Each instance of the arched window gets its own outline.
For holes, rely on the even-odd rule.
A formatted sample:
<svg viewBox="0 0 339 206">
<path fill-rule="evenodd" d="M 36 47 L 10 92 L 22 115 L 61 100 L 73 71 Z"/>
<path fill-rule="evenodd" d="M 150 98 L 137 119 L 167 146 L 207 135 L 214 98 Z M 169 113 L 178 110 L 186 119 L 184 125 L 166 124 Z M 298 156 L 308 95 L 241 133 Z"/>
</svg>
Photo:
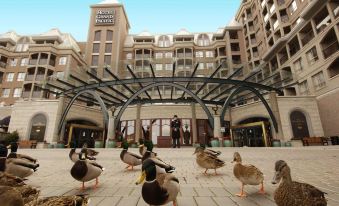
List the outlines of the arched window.
<svg viewBox="0 0 339 206">
<path fill-rule="evenodd" d="M 290 120 L 292 128 L 293 134 L 293 138 L 297 139 L 301 139 L 305 137 L 309 137 L 309 131 L 306 117 L 302 112 L 298 111 L 293 111 L 290 115 Z"/>
<path fill-rule="evenodd" d="M 30 140 L 35 140 L 38 142 L 43 142 L 45 138 L 45 134 L 47 122 L 47 119 L 45 115 L 41 114 L 37 114 L 32 118 L 31 123 Z"/>
<path fill-rule="evenodd" d="M 159 37 L 158 46 L 161 47 L 169 47 L 170 45 L 170 40 L 168 36 L 161 36 Z"/>
<path fill-rule="evenodd" d="M 200 34 L 197 39 L 197 42 L 198 46 L 206 46 L 210 45 L 210 40 L 207 34 Z"/>
<path fill-rule="evenodd" d="M 100 41 L 101 39 L 101 30 L 97 30 L 99 31 L 95 31 L 94 37 L 94 41 Z"/>
</svg>

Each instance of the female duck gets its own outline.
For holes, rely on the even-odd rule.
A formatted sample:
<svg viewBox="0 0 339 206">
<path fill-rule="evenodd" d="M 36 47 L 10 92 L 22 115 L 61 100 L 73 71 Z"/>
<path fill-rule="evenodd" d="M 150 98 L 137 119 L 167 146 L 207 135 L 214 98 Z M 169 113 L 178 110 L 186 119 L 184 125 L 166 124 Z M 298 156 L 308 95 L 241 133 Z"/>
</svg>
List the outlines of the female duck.
<svg viewBox="0 0 339 206">
<path fill-rule="evenodd" d="M 217 174 L 216 169 L 224 166 L 225 164 L 225 162 L 219 159 L 217 156 L 206 153 L 202 147 L 197 147 L 194 153 L 195 155 L 196 153 L 196 161 L 199 166 L 205 169 L 206 169 L 204 173 L 205 174 L 207 174 L 208 169 L 214 169 L 215 171 L 216 176 Z"/>
<path fill-rule="evenodd" d="M 292 181 L 290 169 L 286 162 L 282 160 L 280 160 L 275 163 L 275 174 L 271 184 L 276 184 L 281 181 L 279 187 L 275 190 L 274 197 L 275 202 L 279 206 L 326 206 L 327 202 L 325 198 L 325 193 L 321 191 L 313 186 L 306 183 L 301 183 L 294 181 Z"/>
<path fill-rule="evenodd" d="M 236 195 L 240 197 L 246 197 L 246 195 L 244 192 L 244 185 L 261 185 L 259 192 L 259 193 L 263 194 L 265 193 L 263 184 L 264 178 L 263 174 L 259 169 L 252 165 L 243 165 L 242 163 L 242 159 L 239 153 L 235 151 L 234 155 L 234 159 L 231 163 L 236 162 L 234 166 L 233 172 L 235 177 L 242 183 L 241 189 L 241 193 Z"/>
<path fill-rule="evenodd" d="M 163 181 L 159 182 L 156 177 L 157 176 L 156 171 L 156 163 L 152 159 L 148 159 L 143 162 L 142 169 L 142 173 L 138 180 L 137 180 L 136 184 L 141 184 L 146 178 L 146 180 L 142 187 L 142 196 L 144 200 L 147 204 L 154 205 L 164 205 L 170 202 L 173 202 L 173 205 L 176 206 L 176 198 L 180 190 L 179 181 L 174 175 L 168 174 L 164 175 Z M 163 165 L 157 165 L 160 166 L 165 166 Z"/>
</svg>

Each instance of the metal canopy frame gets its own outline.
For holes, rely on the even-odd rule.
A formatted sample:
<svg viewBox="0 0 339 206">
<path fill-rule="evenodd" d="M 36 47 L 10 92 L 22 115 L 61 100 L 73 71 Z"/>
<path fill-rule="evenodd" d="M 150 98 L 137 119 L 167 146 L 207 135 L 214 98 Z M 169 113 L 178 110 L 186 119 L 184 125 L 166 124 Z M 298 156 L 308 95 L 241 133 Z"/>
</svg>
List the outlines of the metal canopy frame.
<svg viewBox="0 0 339 206">
<path fill-rule="evenodd" d="M 273 126 L 277 131 L 277 122 L 268 104 L 262 94 L 272 91 L 282 94 L 281 88 L 277 88 L 272 85 L 268 85 L 247 81 L 259 72 L 257 71 L 252 73 L 243 80 L 234 79 L 244 67 L 236 68 L 233 73 L 226 78 L 213 78 L 222 66 L 222 62 L 209 77 L 195 77 L 199 63 L 196 64 L 190 77 L 181 77 L 175 76 L 176 72 L 176 64 L 173 63 L 172 77 L 156 77 L 152 63 L 150 65 L 152 76 L 145 78 L 137 78 L 130 66 L 126 67 L 133 78 L 127 79 L 119 79 L 108 67 L 104 68 L 107 73 L 112 77 L 112 80 L 102 80 L 95 75 L 88 71 L 86 73 L 90 79 L 94 79 L 96 81 L 89 83 L 74 75 L 71 74 L 68 76 L 78 84 L 68 82 L 64 80 L 57 79 L 56 83 L 63 85 L 63 87 L 48 81 L 42 89 L 50 92 L 54 94 L 58 97 L 63 96 L 70 99 L 59 124 L 59 134 L 71 107 L 76 100 L 84 102 L 93 101 L 94 105 L 100 106 L 104 116 L 104 123 L 106 130 L 108 123 L 108 115 L 107 108 L 116 107 L 120 107 L 120 110 L 115 119 L 114 129 L 116 129 L 118 123 L 124 111 L 129 105 L 142 104 L 165 103 L 199 103 L 204 110 L 208 118 L 208 122 L 213 129 L 214 125 L 213 118 L 207 106 L 208 105 L 217 105 L 222 106 L 221 121 L 224 122 L 224 117 L 227 109 L 233 101 L 237 100 L 236 95 L 248 91 L 255 94 L 264 104 L 272 120 Z M 164 98 L 159 88 L 161 86 L 171 86 L 171 91 L 170 98 Z M 146 91 L 156 87 L 159 99 L 154 98 Z M 188 89 L 191 83 L 202 83 L 202 85 L 193 92 Z M 199 94 L 209 84 L 215 84 L 215 87 L 205 94 Z M 181 90 L 184 94 L 176 95 L 177 99 L 173 97 L 173 88 Z M 209 97 L 216 91 L 224 85 L 229 85 L 228 87 L 212 97 Z M 136 84 L 140 85 L 138 91 L 134 91 L 131 86 Z M 140 98 L 141 93 L 146 93 L 147 98 Z M 118 91 L 120 87 L 126 88 L 126 92 Z M 58 90 L 61 92 L 56 92 L 48 88 L 50 87 Z M 226 95 L 226 97 L 219 99 L 218 98 Z M 187 92 L 188 96 L 184 97 Z"/>
</svg>

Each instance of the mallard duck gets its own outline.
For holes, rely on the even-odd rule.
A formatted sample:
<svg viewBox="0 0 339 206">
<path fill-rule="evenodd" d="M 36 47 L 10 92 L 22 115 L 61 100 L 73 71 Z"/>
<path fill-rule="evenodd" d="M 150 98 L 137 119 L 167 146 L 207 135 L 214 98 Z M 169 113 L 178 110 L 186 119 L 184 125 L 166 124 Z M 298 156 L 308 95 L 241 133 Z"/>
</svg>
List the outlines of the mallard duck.
<svg viewBox="0 0 339 206">
<path fill-rule="evenodd" d="M 0 172 L 0 186 L 7 186 L 15 188 L 18 192 L 19 191 L 22 197 L 25 204 L 29 202 L 37 200 L 37 199 L 39 195 L 40 191 L 35 188 L 32 187 L 27 185 L 24 183 L 24 179 L 18 177 L 2 172 Z"/>
<path fill-rule="evenodd" d="M 129 152 L 128 153 L 128 148 L 129 146 L 126 140 L 125 139 L 122 143 L 123 150 L 121 151 L 120 155 L 120 159 L 129 166 L 126 167 L 126 169 L 132 168 L 130 169 L 133 170 L 133 167 L 136 166 L 141 165 L 142 163 L 142 157 L 139 155 Z"/>
<path fill-rule="evenodd" d="M 157 176 L 156 171 L 156 165 L 161 166 L 165 165 L 158 165 L 153 159 L 148 159 L 143 162 L 142 169 L 142 173 L 138 180 L 137 180 L 136 184 L 141 184 L 146 178 L 146 180 L 142 187 L 142 196 L 144 200 L 147 204 L 154 205 L 164 205 L 172 201 L 174 206 L 176 205 L 176 198 L 180 190 L 179 181 L 175 176 L 171 174 L 167 174 L 163 176 L 163 181 L 159 182 L 156 177 Z"/>
<path fill-rule="evenodd" d="M 27 155 L 21 154 L 19 154 L 17 153 L 18 145 L 16 142 L 12 142 L 7 148 L 11 150 L 10 154 L 7 157 L 8 159 L 13 158 L 17 158 L 29 161 L 30 162 L 36 164 L 37 161 L 38 160 Z"/>
<path fill-rule="evenodd" d="M 149 158 L 153 158 L 157 157 L 157 153 L 153 152 L 153 148 L 154 148 L 153 142 L 150 140 L 145 140 L 144 143 L 145 150 L 146 150 L 143 156 L 142 157 L 142 161 L 143 161 Z"/>
<path fill-rule="evenodd" d="M 279 206 L 326 206 L 327 202 L 325 197 L 325 193 L 321 191 L 315 187 L 306 183 L 302 183 L 294 181 L 292 181 L 290 168 L 285 161 L 280 160 L 275 163 L 275 174 L 271 184 L 276 184 L 281 181 L 280 186 L 275 190 L 274 197 L 275 202 Z"/>
<path fill-rule="evenodd" d="M 1 206 L 24 206 L 24 202 L 22 197 L 19 191 L 16 189 L 12 187 L 6 186 L 0 186 L 0 194 Z"/>
<path fill-rule="evenodd" d="M 80 188 L 84 191 L 85 187 L 84 183 L 90 181 L 96 178 L 96 182 L 94 187 L 95 189 L 98 185 L 98 178 L 104 170 L 104 168 L 100 165 L 93 161 L 90 161 L 86 160 L 86 156 L 84 152 L 80 152 L 79 156 L 79 160 L 76 162 L 74 164 L 70 171 L 73 178 L 81 182 L 82 182 L 82 188 Z"/>
<path fill-rule="evenodd" d="M 74 195 L 72 196 L 56 196 L 43 198 L 38 200 L 36 204 L 25 204 L 25 206 L 37 206 L 35 205 L 44 206 L 85 206 L 89 205 L 89 197 L 88 197 L 81 195 Z"/>
<path fill-rule="evenodd" d="M 93 156 L 95 156 L 99 154 L 100 153 L 92 149 L 88 148 L 82 148 L 81 152 L 85 153 L 86 159 L 91 160 L 95 160 L 97 159 Z M 79 160 L 79 153 L 76 152 L 76 148 L 72 148 L 69 154 L 69 157 L 71 161 L 75 162 Z"/>
<path fill-rule="evenodd" d="M 242 159 L 239 153 L 235 152 L 234 154 L 232 163 L 235 162 L 235 163 L 233 171 L 234 176 L 242 183 L 240 194 L 235 194 L 240 197 L 246 197 L 246 195 L 244 191 L 244 185 L 261 185 L 259 192 L 259 193 L 264 194 L 265 194 L 264 187 L 263 183 L 264 179 L 263 173 L 256 167 L 252 165 L 243 165 L 242 163 Z"/>
<path fill-rule="evenodd" d="M 147 149 L 145 145 L 144 144 L 144 140 L 145 139 L 141 138 L 139 140 L 139 152 L 142 157 L 146 152 Z"/>
<path fill-rule="evenodd" d="M 225 164 L 225 162 L 219 159 L 217 156 L 206 153 L 202 147 L 197 147 L 195 150 L 194 154 L 196 154 L 196 161 L 199 166 L 206 169 L 204 173 L 205 174 L 207 174 L 208 169 L 214 169 L 215 171 L 216 176 L 217 174 L 216 169 L 224 166 Z"/>
</svg>

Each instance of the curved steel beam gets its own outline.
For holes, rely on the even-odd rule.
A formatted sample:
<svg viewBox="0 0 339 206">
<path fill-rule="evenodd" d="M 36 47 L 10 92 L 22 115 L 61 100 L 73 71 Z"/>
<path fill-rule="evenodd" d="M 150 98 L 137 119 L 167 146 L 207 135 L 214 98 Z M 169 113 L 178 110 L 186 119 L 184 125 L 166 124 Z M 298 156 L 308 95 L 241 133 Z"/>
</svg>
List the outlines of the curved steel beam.
<svg viewBox="0 0 339 206">
<path fill-rule="evenodd" d="M 275 130 L 278 134 L 278 125 L 275 117 L 270 107 L 265 99 L 261 93 L 257 90 L 253 88 L 244 86 L 239 86 L 241 87 L 236 88 L 228 97 L 225 102 L 222 108 L 221 116 L 221 120 L 222 124 L 224 122 L 224 118 L 228 107 L 233 99 L 234 96 L 244 91 L 250 91 L 256 95 L 261 100 L 265 107 L 268 112 L 273 124 Z"/>
<path fill-rule="evenodd" d="M 185 87 L 175 83 L 169 82 L 158 82 L 160 83 L 155 83 L 148 85 L 145 87 L 136 92 L 136 93 L 127 100 L 120 110 L 117 116 L 116 116 L 114 128 L 116 129 L 117 126 L 122 116 L 122 115 L 126 109 L 132 102 L 132 101 L 145 91 L 152 88 L 159 86 L 171 86 L 184 91 L 188 94 L 193 98 L 194 98 L 196 102 L 198 102 L 205 112 L 207 114 L 209 123 L 212 128 L 214 128 L 214 125 L 213 118 L 209 110 L 202 100 L 199 97 L 189 90 L 185 88 Z"/>
<path fill-rule="evenodd" d="M 184 77 L 160 77 L 152 78 L 154 77 L 150 77 L 148 78 L 127 79 L 119 80 L 113 80 L 102 82 L 96 83 L 80 86 L 76 88 L 70 89 L 63 92 L 65 94 L 81 91 L 85 89 L 96 89 L 102 87 L 112 86 L 119 85 L 125 85 L 139 83 L 144 84 L 149 83 L 172 82 L 195 82 L 204 83 L 225 84 L 229 84 L 237 86 L 246 86 L 260 89 L 268 91 L 272 91 L 273 90 L 280 94 L 283 92 L 279 89 L 265 85 L 252 82 L 249 82 L 240 80 L 226 79 L 217 78 L 195 77 L 190 78 Z"/>
<path fill-rule="evenodd" d="M 99 94 L 92 90 L 83 90 L 76 94 L 71 100 L 64 111 L 61 118 L 58 129 L 58 133 L 60 136 L 61 131 L 67 115 L 71 107 L 77 98 L 81 95 L 85 93 L 92 95 L 99 103 L 100 106 L 104 117 L 104 128 L 106 132 L 108 125 L 109 115 L 106 106 L 101 98 Z"/>
</svg>

